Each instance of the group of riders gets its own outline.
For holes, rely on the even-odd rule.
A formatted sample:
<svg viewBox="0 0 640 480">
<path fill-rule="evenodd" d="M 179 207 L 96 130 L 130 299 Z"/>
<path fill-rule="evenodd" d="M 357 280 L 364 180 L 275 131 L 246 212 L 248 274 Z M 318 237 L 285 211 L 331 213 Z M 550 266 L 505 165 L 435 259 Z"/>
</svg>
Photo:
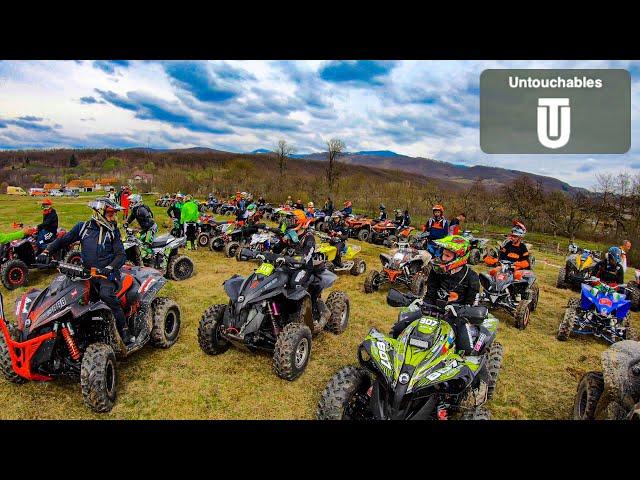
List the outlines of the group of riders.
<svg viewBox="0 0 640 480">
<path fill-rule="evenodd" d="M 124 312 L 116 296 L 116 285 L 126 258 L 123 242 L 117 223 L 117 213 L 127 213 L 123 224 L 126 229 L 134 220 L 140 227 L 139 235 L 149 252 L 158 228 L 151 208 L 144 203 L 141 196 L 126 191 L 127 209 L 110 196 L 94 200 L 89 205 L 93 212 L 90 220 L 78 222 L 65 236 L 58 237 L 58 216 L 50 199 L 44 199 L 41 204 L 43 220 L 36 228 L 27 227 L 18 232 L 0 235 L 0 244 L 29 235 L 36 235 L 39 252 L 37 263 L 47 264 L 55 252 L 76 242 L 80 243 L 82 262 L 86 268 L 96 268 L 103 275 L 90 280 L 95 283 L 101 299 L 112 309 L 122 339 L 126 344 L 135 340 L 128 331 Z M 429 303 L 435 302 L 437 291 L 454 292 L 462 304 L 478 305 L 480 288 L 479 276 L 468 264 L 471 248 L 468 240 L 459 234 L 460 225 L 465 221 L 465 214 L 460 214 L 450 222 L 444 215 L 444 207 L 438 203 L 432 207 L 432 216 L 422 229 L 428 233 L 429 250 L 431 254 L 432 273 L 428 277 L 425 298 Z M 317 247 L 314 235 L 315 206 L 312 201 L 305 206 L 299 199 L 294 203 L 289 195 L 284 205 L 290 207 L 288 214 L 284 215 L 278 228 L 270 230 L 280 235 L 279 254 L 286 246 L 294 249 L 301 256 L 305 267 L 299 283 L 309 288 L 314 306 L 321 292 L 313 290 L 312 280 L 324 266 L 313 260 Z M 192 196 L 178 193 L 166 213 L 174 223 L 174 229 L 187 236 L 188 248 L 194 248 L 200 212 L 198 203 Z M 486 256 L 484 262 L 491 267 L 502 260 L 512 261 L 516 269 L 530 269 L 529 253 L 524 241 L 526 226 L 515 220 L 510 233 L 499 250 L 498 258 Z M 630 242 L 625 242 L 622 247 L 611 247 L 603 259 L 593 267 L 592 274 L 604 282 L 622 284 Z M 329 235 L 338 248 L 336 264 L 340 265 L 340 256 L 345 252 L 349 231 L 345 221 L 352 212 L 352 201 L 346 201 L 337 216 L 331 198 L 327 197 L 322 210 L 333 219 L 329 227 Z M 259 218 L 257 207 L 266 203 L 261 195 L 257 201 L 238 192 L 236 200 L 236 220 L 252 226 Z M 410 222 L 409 212 L 395 210 L 398 226 L 408 226 Z M 386 206 L 380 205 L 379 220 L 387 220 Z M 400 333 L 406 325 L 397 324 L 392 331 Z"/>
</svg>

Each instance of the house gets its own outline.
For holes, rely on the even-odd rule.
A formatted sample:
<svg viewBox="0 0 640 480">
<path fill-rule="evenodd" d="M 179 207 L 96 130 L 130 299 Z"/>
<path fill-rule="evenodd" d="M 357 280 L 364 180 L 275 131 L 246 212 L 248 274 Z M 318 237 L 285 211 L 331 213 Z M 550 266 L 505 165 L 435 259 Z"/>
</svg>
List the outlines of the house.
<svg viewBox="0 0 640 480">
<path fill-rule="evenodd" d="M 153 181 L 153 174 L 151 174 L 145 173 L 141 171 L 138 171 L 134 172 L 133 177 L 129 179 L 129 183 L 145 183 L 145 184 L 154 182 Z"/>
<path fill-rule="evenodd" d="M 104 177 L 106 178 L 101 178 L 95 181 L 95 189 L 98 190 L 107 190 L 112 186 L 114 186 L 118 184 L 118 180 L 116 178 L 112 177 Z"/>
<path fill-rule="evenodd" d="M 67 189 L 76 189 L 80 192 L 92 192 L 95 188 L 95 183 L 91 180 L 86 180 L 76 179 L 78 180 L 73 180 L 67 183 L 66 186 Z"/>
<path fill-rule="evenodd" d="M 57 190 L 61 190 L 62 186 L 61 184 L 57 183 L 45 183 L 43 187 L 44 190 L 46 191 Z"/>
</svg>

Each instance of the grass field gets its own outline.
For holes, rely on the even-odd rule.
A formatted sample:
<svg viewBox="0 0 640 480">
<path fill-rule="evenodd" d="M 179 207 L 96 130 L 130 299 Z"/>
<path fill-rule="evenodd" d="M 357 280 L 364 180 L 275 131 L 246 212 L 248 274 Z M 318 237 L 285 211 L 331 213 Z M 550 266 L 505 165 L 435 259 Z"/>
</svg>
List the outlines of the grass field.
<svg viewBox="0 0 640 480">
<path fill-rule="evenodd" d="M 197 327 L 202 312 L 212 303 L 226 303 L 221 282 L 235 273 L 246 275 L 254 268 L 253 264 L 233 260 L 206 249 L 190 253 L 196 264 L 196 275 L 185 282 L 169 282 L 162 293 L 176 300 L 182 308 L 182 331 L 178 342 L 169 350 L 156 350 L 149 346 L 119 364 L 117 404 L 109 414 L 94 414 L 83 405 L 79 384 L 67 380 L 44 383 L 34 382 L 17 386 L 0 379 L 0 419 L 313 419 L 320 393 L 333 373 L 341 366 L 356 362 L 356 349 L 371 326 L 387 332 L 396 318 L 397 310 L 387 306 L 385 291 L 370 295 L 364 293 L 362 285 L 365 276 L 341 275 L 334 288 L 347 291 L 351 300 L 351 315 L 349 328 L 343 335 L 321 334 L 314 340 L 311 360 L 305 373 L 296 382 L 285 382 L 274 375 L 270 355 L 253 355 L 233 348 L 221 356 L 211 357 L 204 354 L 197 345 Z M 505 346 L 504 360 L 494 399 L 489 405 L 495 419 L 570 419 L 574 393 L 580 376 L 586 371 L 599 369 L 599 355 L 608 345 L 591 337 L 559 342 L 555 337 L 560 316 L 568 299 L 578 294 L 554 288 L 558 267 L 563 263 L 563 255 L 534 252 L 537 258 L 536 271 L 540 284 L 540 302 L 528 328 L 522 331 L 516 329 L 511 318 L 500 311 L 496 314 L 501 320 L 497 339 Z M 36 225 L 41 219 L 38 199 L 0 195 L 0 231 L 8 233 L 14 220 Z M 76 222 L 88 218 L 87 197 L 75 199 L 54 199 L 62 227 L 69 228 Z M 353 241 L 362 245 L 362 254 L 369 268 L 379 268 L 378 255 L 384 248 Z M 9 292 L 0 286 L 7 315 L 12 322 L 14 301 L 26 288 Z M 46 286 L 52 278 L 52 274 L 33 273 L 28 288 Z M 157 219 L 161 222 L 166 218 L 164 209 L 153 207 Z M 639 316 L 634 312 L 631 320 L 640 328 Z"/>
</svg>

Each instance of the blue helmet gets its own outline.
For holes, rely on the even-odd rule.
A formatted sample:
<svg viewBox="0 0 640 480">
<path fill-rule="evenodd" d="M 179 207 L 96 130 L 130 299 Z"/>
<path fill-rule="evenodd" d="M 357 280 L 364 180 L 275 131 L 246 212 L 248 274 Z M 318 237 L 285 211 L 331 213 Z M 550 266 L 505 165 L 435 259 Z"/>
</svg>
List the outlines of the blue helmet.
<svg viewBox="0 0 640 480">
<path fill-rule="evenodd" d="M 608 252 L 609 257 L 615 259 L 616 263 L 621 264 L 622 264 L 622 250 L 618 247 L 614 246 L 609 249 Z"/>
</svg>

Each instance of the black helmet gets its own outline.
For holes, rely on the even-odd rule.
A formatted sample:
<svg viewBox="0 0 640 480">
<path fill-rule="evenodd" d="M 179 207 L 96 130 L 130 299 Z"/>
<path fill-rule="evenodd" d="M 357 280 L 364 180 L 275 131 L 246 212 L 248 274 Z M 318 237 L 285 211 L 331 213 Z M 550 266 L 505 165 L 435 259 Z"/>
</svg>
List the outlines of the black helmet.
<svg viewBox="0 0 640 480">
<path fill-rule="evenodd" d="M 88 204 L 88 205 L 94 212 L 92 217 L 99 225 L 103 226 L 112 232 L 116 225 L 108 220 L 106 217 L 106 213 L 110 212 L 115 212 L 123 210 L 123 208 L 109 198 L 103 197 L 105 198 L 98 198 Z"/>
<path fill-rule="evenodd" d="M 380 204 L 379 207 L 380 210 L 386 210 L 386 208 L 384 204 Z"/>
</svg>

